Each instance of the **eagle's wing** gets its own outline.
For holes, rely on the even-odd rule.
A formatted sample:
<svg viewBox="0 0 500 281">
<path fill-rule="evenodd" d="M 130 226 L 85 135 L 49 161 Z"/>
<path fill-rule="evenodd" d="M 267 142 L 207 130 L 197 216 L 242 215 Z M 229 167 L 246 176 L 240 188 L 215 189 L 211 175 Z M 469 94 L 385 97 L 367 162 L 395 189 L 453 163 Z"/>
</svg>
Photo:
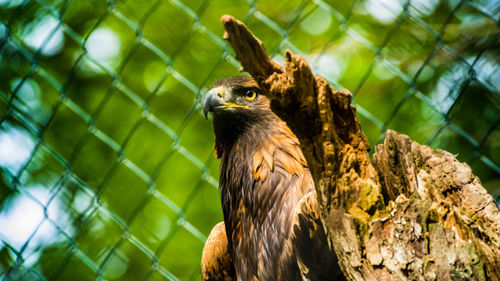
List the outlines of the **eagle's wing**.
<svg viewBox="0 0 500 281">
<path fill-rule="evenodd" d="M 292 243 L 294 246 L 294 253 L 302 276 L 302 280 L 346 280 L 339 268 L 335 252 L 329 248 L 324 228 L 319 216 L 318 204 L 316 198 L 316 191 L 311 191 L 305 195 L 299 202 L 295 209 L 295 214 L 292 227 Z"/>
<path fill-rule="evenodd" d="M 201 268 L 202 281 L 229 281 L 236 280 L 234 266 L 229 252 L 228 243 L 224 222 L 219 222 L 212 230 L 204 246 L 202 255 Z"/>
</svg>

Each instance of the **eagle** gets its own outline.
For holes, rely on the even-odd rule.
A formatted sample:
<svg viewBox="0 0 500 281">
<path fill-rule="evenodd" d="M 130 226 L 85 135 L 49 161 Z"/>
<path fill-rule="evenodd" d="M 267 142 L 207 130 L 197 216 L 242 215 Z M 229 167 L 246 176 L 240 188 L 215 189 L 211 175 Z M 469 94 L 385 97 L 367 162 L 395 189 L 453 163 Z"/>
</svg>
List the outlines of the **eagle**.
<svg viewBox="0 0 500 281">
<path fill-rule="evenodd" d="M 203 110 L 206 118 L 210 111 L 213 115 L 213 125 L 215 137 L 214 155 L 221 160 L 220 167 L 219 184 L 224 221 L 216 225 L 211 232 L 203 249 L 201 265 L 202 280 L 344 280 L 338 265 L 335 254 L 328 246 L 325 233 L 317 211 L 316 195 L 313 180 L 297 138 L 288 127 L 271 109 L 270 102 L 263 91 L 251 76 L 235 76 L 216 81 L 203 99 Z"/>
</svg>

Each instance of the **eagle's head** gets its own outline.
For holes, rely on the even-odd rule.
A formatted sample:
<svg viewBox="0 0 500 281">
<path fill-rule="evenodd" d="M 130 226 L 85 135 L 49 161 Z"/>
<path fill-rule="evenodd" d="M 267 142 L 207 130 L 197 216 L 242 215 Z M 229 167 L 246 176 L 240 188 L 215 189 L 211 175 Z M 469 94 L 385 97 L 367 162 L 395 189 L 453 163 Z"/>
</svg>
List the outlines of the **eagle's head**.
<svg viewBox="0 0 500 281">
<path fill-rule="evenodd" d="M 255 80 L 251 77 L 245 76 L 236 76 L 216 81 L 204 97 L 203 104 L 203 110 L 206 118 L 209 112 L 213 112 L 213 121 L 216 140 L 215 148 L 217 157 L 221 157 L 223 151 L 227 151 L 239 139 L 243 137 L 250 142 L 255 142 L 264 137 L 275 126 L 282 121 L 271 111 L 269 101 L 262 92 Z"/>
<path fill-rule="evenodd" d="M 203 102 L 203 109 L 206 118 L 209 112 L 214 113 L 214 118 L 223 117 L 232 118 L 230 117 L 248 119 L 256 118 L 259 113 L 267 113 L 269 110 L 269 100 L 262 94 L 261 90 L 256 82 L 252 77 L 246 76 L 234 76 L 219 80 L 214 83 L 210 91 L 207 92 Z"/>
</svg>

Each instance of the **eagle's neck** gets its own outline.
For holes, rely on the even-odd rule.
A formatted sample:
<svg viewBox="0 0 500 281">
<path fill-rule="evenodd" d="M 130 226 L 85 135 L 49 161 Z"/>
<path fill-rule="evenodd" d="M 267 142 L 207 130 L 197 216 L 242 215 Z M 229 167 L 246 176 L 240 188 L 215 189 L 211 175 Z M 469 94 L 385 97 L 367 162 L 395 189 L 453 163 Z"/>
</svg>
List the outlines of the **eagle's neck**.
<svg viewBox="0 0 500 281">
<path fill-rule="evenodd" d="M 214 115 L 215 151 L 215 156 L 218 158 L 222 158 L 224 154 L 226 157 L 236 148 L 241 149 L 245 149 L 244 153 L 251 153 L 258 147 L 256 146 L 274 132 L 273 125 L 277 122 L 282 122 L 276 115 L 264 112 L 260 115 L 242 115 L 223 113 Z"/>
</svg>

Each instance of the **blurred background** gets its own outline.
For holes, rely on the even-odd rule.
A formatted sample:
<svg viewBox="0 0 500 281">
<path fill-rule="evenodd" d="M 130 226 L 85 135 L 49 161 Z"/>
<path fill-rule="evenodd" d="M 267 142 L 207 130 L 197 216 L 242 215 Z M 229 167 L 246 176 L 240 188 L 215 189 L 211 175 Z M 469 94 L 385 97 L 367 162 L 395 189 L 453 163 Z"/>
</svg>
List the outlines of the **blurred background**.
<svg viewBox="0 0 500 281">
<path fill-rule="evenodd" d="M 500 191 L 500 2 L 496 0 L 358 0 L 272 1 L 216 0 L 0 0 L 0 279 L 5 280 L 199 280 L 201 251 L 211 228 L 222 219 L 218 189 L 218 160 L 213 158 L 213 135 L 211 122 L 205 120 L 200 109 L 201 97 L 215 80 L 238 74 L 239 64 L 227 42 L 222 40 L 221 15 L 230 14 L 242 20 L 264 43 L 273 58 L 282 63 L 285 48 L 304 55 L 316 73 L 326 78 L 334 88 L 345 88 L 352 91 L 363 129 L 372 145 L 382 142 L 386 128 L 410 135 L 416 141 L 449 151 L 471 166 L 489 192 L 498 200 Z"/>
</svg>

